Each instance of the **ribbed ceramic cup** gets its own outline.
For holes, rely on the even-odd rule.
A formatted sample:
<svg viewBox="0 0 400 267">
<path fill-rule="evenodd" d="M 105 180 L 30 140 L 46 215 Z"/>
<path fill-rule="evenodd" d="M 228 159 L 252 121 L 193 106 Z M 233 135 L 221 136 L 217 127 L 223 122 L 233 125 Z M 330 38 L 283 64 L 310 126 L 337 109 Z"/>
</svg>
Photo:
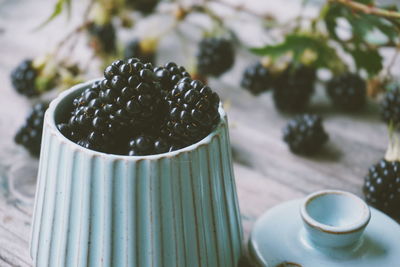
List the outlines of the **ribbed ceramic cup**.
<svg viewBox="0 0 400 267">
<path fill-rule="evenodd" d="M 45 116 L 31 243 L 31 255 L 36 267 L 84 267 L 88 266 L 95 267 L 229 267 L 236 266 L 242 251 L 242 231 L 233 172 L 226 115 L 220 107 L 221 121 L 215 130 L 205 138 L 197 143 L 177 151 L 156 155 L 135 157 L 106 154 L 86 149 L 70 141 L 58 131 L 56 124 L 65 114 L 71 105 L 72 99 L 93 83 L 94 81 L 78 85 L 63 93 L 50 104 Z"/>
</svg>

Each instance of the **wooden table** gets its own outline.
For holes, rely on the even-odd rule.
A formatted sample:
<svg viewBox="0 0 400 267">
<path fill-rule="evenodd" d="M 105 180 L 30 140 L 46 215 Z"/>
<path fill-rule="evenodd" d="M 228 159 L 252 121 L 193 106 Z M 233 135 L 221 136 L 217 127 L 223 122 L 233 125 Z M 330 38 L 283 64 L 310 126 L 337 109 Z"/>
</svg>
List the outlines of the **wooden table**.
<svg viewBox="0 0 400 267">
<path fill-rule="evenodd" d="M 249 56 L 242 53 L 234 69 L 217 81 L 212 80 L 211 84 L 220 94 L 225 103 L 230 122 L 230 130 L 237 187 L 245 234 L 247 238 L 254 222 L 261 214 L 273 206 L 288 200 L 303 197 L 309 193 L 322 189 L 342 189 L 361 195 L 361 187 L 369 166 L 383 157 L 387 142 L 387 133 L 385 124 L 380 121 L 376 104 L 371 103 L 361 112 L 350 115 L 335 111 L 326 98 L 322 88 L 318 88 L 317 96 L 313 99 L 310 111 L 324 116 L 326 129 L 330 136 L 329 144 L 315 157 L 302 157 L 292 154 L 282 140 L 282 128 L 290 117 L 276 112 L 269 92 L 255 98 L 237 86 L 242 70 L 249 60 Z M 32 266 L 28 250 L 37 160 L 32 159 L 24 150 L 13 144 L 13 135 L 22 122 L 29 108 L 29 101 L 18 95 L 12 90 L 9 80 L 9 72 L 23 58 L 35 56 L 44 53 L 72 27 L 61 19 L 39 32 L 29 31 L 48 15 L 52 7 L 49 0 L 40 1 L 0 1 L 0 28 L 4 30 L 0 34 L 0 167 L 0 266 Z M 160 51 L 160 61 L 168 59 L 169 52 L 177 52 L 167 41 Z M 25 174 L 29 182 L 20 183 L 21 173 Z M 282 9 L 277 4 L 264 7 Z M 100 75 L 94 72 L 93 77 Z M 72 19 L 71 25 L 77 21 Z"/>
</svg>

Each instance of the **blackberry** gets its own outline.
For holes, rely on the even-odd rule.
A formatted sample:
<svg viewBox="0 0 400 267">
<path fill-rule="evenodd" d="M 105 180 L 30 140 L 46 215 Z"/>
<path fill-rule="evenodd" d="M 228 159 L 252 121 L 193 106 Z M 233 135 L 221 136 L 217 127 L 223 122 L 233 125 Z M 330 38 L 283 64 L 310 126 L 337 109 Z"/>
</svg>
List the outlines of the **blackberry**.
<svg viewBox="0 0 400 267">
<path fill-rule="evenodd" d="M 115 147 L 115 145 L 112 141 L 112 130 L 115 130 L 116 125 L 109 120 L 107 112 L 104 111 L 104 100 L 100 97 L 101 89 L 100 82 L 92 84 L 94 85 L 82 92 L 80 96 L 74 99 L 73 104 L 73 110 L 67 123 L 60 123 L 58 126 L 59 129 L 66 137 L 84 147 L 87 148 L 102 152 L 108 152 L 110 149 Z"/>
<path fill-rule="evenodd" d="M 124 51 L 124 55 L 125 59 L 133 58 L 137 58 L 141 60 L 142 62 L 146 63 L 150 63 L 154 64 L 155 62 L 155 51 L 146 51 L 142 48 L 141 41 L 138 39 L 134 39 L 127 43 L 127 44 Z"/>
<path fill-rule="evenodd" d="M 159 2 L 159 0 L 128 0 L 128 4 L 134 8 L 136 10 L 146 15 L 152 13 L 155 8 Z"/>
<path fill-rule="evenodd" d="M 322 119 L 316 115 L 305 114 L 303 115 L 297 115 L 294 119 L 290 120 L 286 126 L 283 131 L 283 137 L 284 141 L 288 144 L 290 149 L 293 153 L 300 154 L 309 155 L 315 153 L 323 144 L 327 142 L 329 138 L 323 127 L 322 123 Z"/>
<path fill-rule="evenodd" d="M 383 158 L 381 161 L 371 167 L 365 178 L 363 190 L 367 203 L 376 208 L 384 212 L 395 219 L 400 221 L 400 210 L 399 206 L 400 200 L 400 161 L 389 161 Z"/>
<path fill-rule="evenodd" d="M 315 69 L 302 65 L 297 66 L 293 65 L 289 65 L 276 79 L 274 83 L 273 98 L 276 109 L 286 112 L 296 112 L 305 110 L 314 91 L 314 84 L 316 76 Z"/>
<path fill-rule="evenodd" d="M 341 109 L 349 111 L 353 111 L 361 109 L 364 105 L 366 101 L 366 83 L 361 77 L 356 74 L 352 73 L 345 73 L 341 75 L 333 78 L 328 82 L 327 87 L 327 92 L 332 101 L 334 105 Z"/>
<path fill-rule="evenodd" d="M 257 95 L 263 92 L 268 90 L 271 87 L 272 83 L 272 79 L 270 71 L 259 62 L 256 63 L 251 65 L 246 68 L 243 74 L 243 76 L 241 82 L 241 86 L 246 89 L 251 93 L 255 95 Z"/>
<path fill-rule="evenodd" d="M 198 72 L 203 75 L 218 76 L 225 72 L 233 66 L 234 60 L 235 55 L 233 45 L 231 41 L 227 39 L 212 37 L 201 39 L 198 47 L 197 60 L 198 68 Z"/>
<path fill-rule="evenodd" d="M 19 93 L 28 97 L 32 97 L 40 94 L 37 89 L 35 85 L 36 79 L 38 75 L 38 71 L 33 67 L 33 61 L 30 59 L 26 59 L 21 62 L 11 73 L 11 78 L 12 84 L 15 90 Z"/>
<path fill-rule="evenodd" d="M 77 143 L 88 148 L 99 151 L 118 154 L 123 152 L 127 139 L 134 133 L 151 130 L 157 131 L 156 125 L 160 126 L 164 112 L 163 112 L 166 107 L 162 105 L 161 86 L 153 72 L 153 67 L 151 63 L 143 64 L 137 59 L 130 59 L 126 61 L 117 60 L 107 67 L 104 72 L 105 79 L 100 82 L 94 84 L 92 88 L 87 89 L 78 97 L 73 100 L 73 110 L 68 122 L 62 122 L 59 126 L 60 131 L 68 138 Z"/>
<path fill-rule="evenodd" d="M 110 115 L 110 119 L 119 123 L 124 126 L 130 126 L 130 128 L 147 128 L 159 120 L 163 110 L 161 91 L 161 85 L 158 81 L 154 73 L 152 64 L 148 63 L 144 64 L 135 58 L 125 61 L 119 60 L 114 62 L 106 68 L 104 74 L 106 79 L 101 84 L 102 89 L 101 96 L 104 101 L 105 109 Z"/>
<path fill-rule="evenodd" d="M 14 140 L 17 144 L 21 145 L 27 149 L 33 156 L 39 156 L 40 152 L 41 142 L 43 127 L 44 115 L 48 105 L 47 103 L 41 103 L 34 105 L 28 116 L 24 125 L 19 129 L 14 138 Z"/>
<path fill-rule="evenodd" d="M 162 128 L 162 133 L 168 138 L 185 146 L 190 145 L 200 140 L 209 134 L 213 130 L 220 120 L 218 109 L 220 101 L 218 95 L 207 86 L 203 85 L 200 81 L 190 79 L 186 77 L 181 80 L 167 95 L 166 97 L 168 108 L 166 121 Z"/>
<path fill-rule="evenodd" d="M 170 151 L 172 151 L 173 147 L 168 142 L 165 138 L 160 138 L 162 137 L 157 138 L 147 135 L 139 135 L 129 140 L 128 148 L 128 152 L 127 154 L 131 156 L 148 155 L 158 154 L 163 153 Z"/>
<path fill-rule="evenodd" d="M 173 62 L 168 62 L 170 63 L 166 63 L 163 67 L 158 67 L 154 68 L 154 72 L 156 76 L 159 80 L 161 84 L 163 91 L 167 92 L 167 93 L 171 91 L 178 82 L 183 78 L 187 77 L 191 77 L 184 67 L 180 66 Z"/>
<path fill-rule="evenodd" d="M 108 23 L 103 25 L 100 25 L 94 23 L 90 24 L 88 29 L 91 39 L 90 45 L 98 52 L 103 52 L 107 54 L 112 54 L 116 52 L 116 32 L 114 27 L 112 23 Z"/>
<path fill-rule="evenodd" d="M 388 123 L 391 122 L 398 127 L 400 123 L 400 86 L 399 84 L 392 90 L 387 92 L 380 106 L 381 110 L 381 116 L 384 121 Z"/>
</svg>

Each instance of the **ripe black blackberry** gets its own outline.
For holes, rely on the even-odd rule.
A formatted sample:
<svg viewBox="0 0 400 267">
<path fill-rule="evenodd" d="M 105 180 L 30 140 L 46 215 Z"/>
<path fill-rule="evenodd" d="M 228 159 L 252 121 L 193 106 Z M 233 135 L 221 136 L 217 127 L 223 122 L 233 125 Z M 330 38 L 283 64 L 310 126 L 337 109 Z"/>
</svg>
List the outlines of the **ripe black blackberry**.
<svg viewBox="0 0 400 267">
<path fill-rule="evenodd" d="M 271 88 L 272 83 L 272 79 L 271 72 L 259 62 L 256 62 L 256 63 L 249 66 L 245 69 L 241 82 L 241 86 L 246 89 L 253 94 L 257 95 Z"/>
<path fill-rule="evenodd" d="M 86 148 L 102 152 L 107 152 L 114 148 L 115 145 L 112 139 L 112 130 L 115 130 L 115 125 L 110 121 L 107 113 L 103 110 L 104 104 L 104 100 L 100 97 L 101 89 L 100 82 L 97 82 L 91 87 L 82 92 L 81 95 L 74 99 L 72 112 L 68 122 L 59 124 L 58 127 L 61 132 L 68 138 L 73 141 Z"/>
<path fill-rule="evenodd" d="M 15 90 L 19 93 L 28 97 L 32 97 L 40 94 L 36 87 L 35 83 L 38 75 L 38 71 L 34 68 L 32 59 L 26 59 L 21 62 L 11 73 L 11 78 L 12 84 Z"/>
<path fill-rule="evenodd" d="M 162 133 L 168 138 L 185 146 L 190 145 L 200 140 L 209 134 L 213 130 L 220 120 L 218 109 L 220 101 L 218 95 L 207 86 L 204 85 L 199 81 L 188 78 L 183 78 L 168 94 L 166 97 L 168 108 L 166 121 L 162 128 Z"/>
<path fill-rule="evenodd" d="M 161 86 L 153 72 L 153 67 L 151 63 L 143 64 L 137 59 L 130 59 L 126 61 L 119 60 L 115 61 L 105 69 L 104 74 L 105 78 L 100 82 L 94 84 L 92 88 L 87 89 L 73 101 L 73 110 L 68 122 L 59 125 L 60 130 L 67 137 L 85 147 L 102 152 L 118 154 L 122 152 L 126 146 L 126 141 L 132 134 L 142 132 L 154 128 L 154 125 L 160 125 L 161 116 L 165 115 L 165 105 L 162 105 Z"/>
<path fill-rule="evenodd" d="M 381 116 L 384 121 L 388 123 L 391 122 L 398 127 L 400 123 L 400 84 L 397 84 L 394 88 L 386 93 L 384 98 L 380 105 L 381 111 Z"/>
<path fill-rule="evenodd" d="M 94 50 L 98 52 L 102 52 L 108 54 L 112 54 L 116 52 L 116 33 L 115 28 L 111 22 L 103 25 L 101 25 L 93 23 L 89 25 L 88 30 L 91 38 L 90 43 L 90 44 L 94 49 Z"/>
<path fill-rule="evenodd" d="M 285 112 L 297 112 L 305 110 L 314 91 L 314 84 L 316 76 L 315 69 L 308 67 L 304 65 L 289 65 L 276 79 L 274 83 L 273 98 L 275 106 L 278 109 Z"/>
<path fill-rule="evenodd" d="M 159 2 L 159 0 L 128 0 L 128 4 L 134 8 L 136 10 L 146 15 L 152 13 L 155 8 Z"/>
<path fill-rule="evenodd" d="M 153 71 L 153 66 L 149 63 L 143 64 L 139 59 L 133 58 L 126 61 L 118 60 L 114 62 L 105 69 L 104 75 L 106 79 L 101 84 L 102 91 L 101 96 L 105 105 L 104 110 L 110 114 L 110 119 L 117 122 L 123 126 L 142 130 L 150 126 L 159 120 L 163 110 L 161 90 L 161 86 Z"/>
<path fill-rule="evenodd" d="M 124 55 L 125 59 L 133 58 L 137 58 L 141 60 L 144 63 L 150 63 L 154 64 L 155 62 L 155 51 L 150 50 L 146 52 L 146 49 L 143 49 L 141 40 L 137 39 L 132 39 L 134 40 L 129 41 L 126 46 L 124 51 Z"/>
<path fill-rule="evenodd" d="M 19 129 L 14 138 L 15 142 L 20 145 L 24 146 L 33 156 L 39 156 L 40 152 L 41 141 L 43 128 L 44 115 L 48 105 L 47 103 L 40 103 L 35 105 L 30 112 L 23 126 Z"/>
<path fill-rule="evenodd" d="M 163 91 L 168 93 L 169 92 L 173 89 L 176 84 L 183 78 L 187 77 L 191 77 L 184 67 L 180 66 L 173 62 L 168 62 L 162 67 L 158 67 L 154 68 L 154 72 L 156 76 L 159 80 L 161 84 Z"/>
<path fill-rule="evenodd" d="M 314 153 L 321 148 L 322 145 L 327 142 L 329 138 L 322 125 L 322 120 L 319 116 L 315 115 L 307 114 L 302 115 L 297 115 L 294 119 L 290 120 L 286 126 L 283 131 L 283 137 L 284 141 L 288 144 L 290 149 L 293 153 L 306 155 L 310 155 Z"/>
<path fill-rule="evenodd" d="M 361 109 L 364 105 L 366 101 L 366 84 L 364 80 L 359 76 L 353 73 L 345 73 L 341 75 L 333 78 L 328 82 L 327 86 L 327 90 L 328 94 L 332 101 L 334 105 L 341 109 L 349 111 L 353 111 Z"/>
<path fill-rule="evenodd" d="M 142 134 L 130 139 L 129 142 L 127 155 L 133 156 L 150 155 L 163 153 L 167 152 L 172 151 L 173 147 L 168 141 L 167 139 L 159 137 L 154 137 L 150 135 L 146 135 Z"/>
<path fill-rule="evenodd" d="M 233 65 L 235 56 L 234 49 L 233 45 L 231 41 L 227 39 L 214 37 L 209 37 L 201 40 L 198 47 L 197 58 L 197 62 L 198 72 L 203 75 L 218 76 L 230 69 Z"/>
<path fill-rule="evenodd" d="M 371 167 L 365 178 L 363 190 L 367 203 L 376 208 L 384 212 L 395 219 L 400 221 L 400 161 L 389 161 L 383 158 L 381 161 Z"/>
</svg>

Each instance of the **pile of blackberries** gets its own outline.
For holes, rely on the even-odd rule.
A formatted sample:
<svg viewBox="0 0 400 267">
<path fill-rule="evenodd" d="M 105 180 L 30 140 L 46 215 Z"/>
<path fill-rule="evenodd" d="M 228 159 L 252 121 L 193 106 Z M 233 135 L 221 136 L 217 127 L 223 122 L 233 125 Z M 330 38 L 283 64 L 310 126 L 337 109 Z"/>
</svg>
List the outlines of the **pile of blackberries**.
<svg viewBox="0 0 400 267">
<path fill-rule="evenodd" d="M 107 153 L 125 155 L 146 155 L 157 154 L 171 151 L 188 146 L 199 141 L 209 134 L 221 120 L 218 111 L 220 101 L 218 95 L 207 86 L 199 81 L 191 79 L 189 73 L 183 68 L 171 62 L 161 67 L 155 67 L 150 63 L 142 63 L 138 58 L 132 58 L 125 61 L 117 60 L 107 67 L 104 72 L 104 79 L 95 83 L 74 99 L 70 113 L 67 119 L 58 124 L 59 130 L 69 139 L 86 148 Z"/>
</svg>

